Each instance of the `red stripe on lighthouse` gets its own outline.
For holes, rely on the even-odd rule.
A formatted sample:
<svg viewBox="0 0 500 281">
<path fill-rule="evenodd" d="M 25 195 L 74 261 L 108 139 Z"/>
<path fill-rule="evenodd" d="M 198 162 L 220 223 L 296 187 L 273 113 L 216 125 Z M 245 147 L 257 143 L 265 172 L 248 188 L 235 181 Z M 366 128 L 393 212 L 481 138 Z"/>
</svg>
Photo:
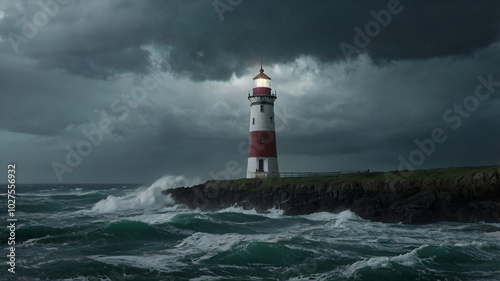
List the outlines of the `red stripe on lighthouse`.
<svg viewBox="0 0 500 281">
<path fill-rule="evenodd" d="M 253 95 L 271 95 L 271 88 L 263 87 L 255 87 L 257 88 L 253 88 Z"/>
<path fill-rule="evenodd" d="M 276 140 L 275 131 L 251 131 L 249 141 L 250 141 L 249 148 L 249 157 L 277 157 Z"/>
</svg>

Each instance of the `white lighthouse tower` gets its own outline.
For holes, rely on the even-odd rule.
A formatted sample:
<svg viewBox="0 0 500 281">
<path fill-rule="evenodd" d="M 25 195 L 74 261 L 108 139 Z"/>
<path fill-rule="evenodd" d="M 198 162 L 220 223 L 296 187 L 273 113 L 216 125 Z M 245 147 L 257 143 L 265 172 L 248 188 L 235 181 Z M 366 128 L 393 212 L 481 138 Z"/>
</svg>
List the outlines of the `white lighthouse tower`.
<svg viewBox="0 0 500 281">
<path fill-rule="evenodd" d="M 279 173 L 277 155 L 275 127 L 274 112 L 274 102 L 276 98 L 276 93 L 272 94 L 271 89 L 270 77 L 265 74 L 261 64 L 260 73 L 253 78 L 254 82 L 254 86 L 252 95 L 249 94 L 248 99 L 251 102 L 250 107 L 250 124 L 249 149 L 247 169 L 247 178 L 274 177 L 278 177 Z"/>
</svg>

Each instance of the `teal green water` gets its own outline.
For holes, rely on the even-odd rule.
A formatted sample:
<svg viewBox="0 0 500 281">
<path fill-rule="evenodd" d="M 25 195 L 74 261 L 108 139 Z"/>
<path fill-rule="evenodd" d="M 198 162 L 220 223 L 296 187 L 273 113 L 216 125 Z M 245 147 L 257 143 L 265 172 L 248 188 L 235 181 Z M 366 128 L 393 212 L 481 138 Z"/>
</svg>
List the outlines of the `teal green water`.
<svg viewBox="0 0 500 281">
<path fill-rule="evenodd" d="M 171 199 L 161 195 L 160 190 L 170 187 L 166 184 L 155 184 L 149 187 L 113 185 L 49 185 L 17 186 L 17 208 L 18 228 L 16 232 L 16 274 L 7 272 L 8 266 L 4 263 L 0 279 L 5 280 L 385 280 L 500 280 L 500 224 L 468 224 L 442 223 L 420 226 L 375 223 L 363 220 L 348 211 L 339 214 L 321 213 L 303 216 L 286 217 L 278 209 L 259 214 L 254 211 L 231 208 L 217 212 L 205 212 L 188 210 L 174 204 Z M 1 235 L 3 258 L 7 261 L 7 231 L 3 228 Z M 6 214 L 6 208 L 2 206 L 1 213 Z"/>
</svg>

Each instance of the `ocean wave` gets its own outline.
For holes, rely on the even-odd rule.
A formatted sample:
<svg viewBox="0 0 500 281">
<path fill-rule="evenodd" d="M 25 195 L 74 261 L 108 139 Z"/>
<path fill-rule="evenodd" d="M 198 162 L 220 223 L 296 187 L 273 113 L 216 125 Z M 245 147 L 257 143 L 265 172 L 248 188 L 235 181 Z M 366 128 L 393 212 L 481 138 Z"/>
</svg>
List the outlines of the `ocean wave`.
<svg viewBox="0 0 500 281">
<path fill-rule="evenodd" d="M 498 247 L 493 245 L 488 242 L 477 241 L 465 242 L 452 242 L 450 241 L 439 245 L 433 245 L 425 244 L 406 253 L 391 257 L 385 256 L 373 257 L 357 261 L 343 269 L 341 273 L 348 278 L 360 278 L 364 273 L 371 272 L 380 269 L 395 271 L 407 270 L 408 272 L 413 271 L 414 274 L 422 273 L 428 268 L 438 265 L 441 267 L 460 268 L 462 265 L 472 261 L 484 263 L 490 263 L 496 261 L 496 255 L 493 253 L 498 250 Z M 401 265 L 404 269 L 396 268 Z"/>
<path fill-rule="evenodd" d="M 177 252 L 183 254 L 184 258 L 188 257 L 196 263 L 205 262 L 212 264 L 222 264 L 232 266 L 241 266 L 256 263 L 264 263 L 282 266 L 285 266 L 291 262 L 294 263 L 301 261 L 313 252 L 306 248 L 298 245 L 293 246 L 297 241 L 287 233 L 265 234 L 239 234 L 235 233 L 217 234 L 213 234 L 196 232 L 185 238 L 178 244 L 173 247 L 177 249 Z"/>
<path fill-rule="evenodd" d="M 339 213 L 321 212 L 311 214 L 307 215 L 302 215 L 301 217 L 314 222 L 325 222 L 328 229 L 348 228 L 352 228 L 352 222 L 366 222 L 360 217 L 354 213 L 349 210 L 346 210 Z M 318 226 L 319 228 L 323 228 L 323 226 Z"/>
<path fill-rule="evenodd" d="M 500 251 L 500 246 L 497 244 L 493 244 L 487 241 L 479 241 L 475 240 L 469 242 L 447 243 L 443 243 L 442 246 L 443 247 L 451 250 L 449 251 L 457 252 L 461 255 L 465 255 L 466 259 L 471 259 L 479 261 L 488 261 L 495 260 L 496 256 L 492 253 Z"/>
<path fill-rule="evenodd" d="M 85 196 L 90 195 L 99 194 L 102 192 L 98 190 L 83 191 L 83 193 L 81 187 L 80 189 L 73 189 L 64 191 L 60 190 L 57 192 L 53 192 L 53 190 L 48 190 L 44 191 L 34 192 L 18 193 L 18 195 L 26 197 L 58 197 L 65 196 L 63 197 L 70 196 Z"/>
<path fill-rule="evenodd" d="M 224 251 L 228 251 L 232 249 L 234 245 L 249 238 L 248 236 L 239 234 L 231 233 L 221 235 L 217 234 L 201 233 L 197 232 L 184 239 L 178 244 L 173 247 L 185 249 L 182 252 L 186 254 L 193 253 L 198 253 L 202 252 L 207 253 L 208 257 L 217 252 Z M 267 235 L 264 239 L 269 237 Z"/>
<path fill-rule="evenodd" d="M 500 242 L 500 231 L 493 231 L 495 232 L 491 232 L 483 233 L 483 235 L 490 237 L 492 237 L 497 238 Z"/>
<path fill-rule="evenodd" d="M 130 267 L 144 269 L 151 271 L 156 271 L 160 272 L 167 273 L 173 272 L 181 270 L 187 266 L 185 263 L 174 260 L 175 256 L 174 254 L 153 255 L 149 254 L 150 255 L 126 255 L 108 256 L 100 255 L 90 256 L 91 259 L 104 263 L 115 266 L 124 266 Z"/>
<path fill-rule="evenodd" d="M 401 265 L 407 267 L 414 268 L 417 263 L 421 263 L 422 261 L 418 254 L 418 251 L 428 246 L 429 245 L 423 245 L 407 253 L 396 256 L 390 257 L 385 256 L 375 257 L 358 261 L 346 267 L 341 273 L 348 278 L 352 278 L 355 277 L 357 272 L 366 268 L 370 268 L 372 270 L 383 268 L 393 268 L 395 264 Z"/>
<path fill-rule="evenodd" d="M 258 212 L 254 209 L 251 209 L 247 210 L 240 206 L 233 206 L 227 208 L 216 211 L 215 213 L 235 213 L 249 215 L 255 215 L 262 216 L 270 218 L 278 218 L 283 217 L 283 214 L 284 210 L 277 209 L 273 208 L 268 210 L 264 212 Z"/>
<path fill-rule="evenodd" d="M 464 248 L 468 247 L 472 247 L 478 249 L 488 248 L 491 246 L 488 242 L 484 241 L 470 241 L 472 242 L 460 243 L 456 243 L 452 246 Z"/>
<path fill-rule="evenodd" d="M 321 212 L 301 216 L 303 217 L 313 221 L 363 221 L 363 219 L 356 214 L 349 210 L 346 210 L 339 213 Z"/>
<path fill-rule="evenodd" d="M 24 247 L 33 246 L 38 243 L 38 241 L 51 237 L 51 235 L 47 235 L 45 236 L 36 238 L 32 238 L 20 243 L 20 246 Z"/>
<path fill-rule="evenodd" d="M 134 216 L 127 217 L 129 220 L 142 222 L 153 225 L 158 224 L 162 224 L 170 222 L 175 216 L 179 214 L 179 212 L 183 213 L 185 212 L 189 212 L 189 210 L 179 208 L 179 205 L 173 205 L 175 206 L 166 207 L 158 210 L 154 213 L 145 213 Z"/>
<path fill-rule="evenodd" d="M 96 231 L 101 232 L 106 235 L 110 235 L 115 237 L 118 239 L 124 239 L 126 240 L 132 238 L 140 239 L 146 241 L 152 239 L 160 239 L 165 238 L 165 234 L 160 231 L 154 227 L 146 223 L 136 221 L 123 220 L 111 223 L 101 230 Z"/>
<path fill-rule="evenodd" d="M 163 190 L 185 185 L 189 185 L 189 181 L 183 176 L 175 176 L 167 175 L 154 182 L 151 186 L 139 188 L 124 196 L 118 197 L 112 195 L 107 197 L 107 198 L 98 202 L 93 206 L 92 211 L 99 213 L 110 213 L 119 211 L 134 210 L 153 210 L 162 208 L 166 206 L 170 206 L 175 204 L 174 200 L 169 196 L 162 195 Z"/>
<path fill-rule="evenodd" d="M 25 240 L 24 244 L 31 240 L 32 241 L 28 243 L 35 243 L 41 240 L 54 240 L 59 238 L 68 239 L 72 239 L 68 237 L 73 234 L 80 229 L 79 228 L 70 226 L 66 227 L 56 227 L 44 225 L 21 225 L 16 231 L 16 240 L 21 241 Z"/>
</svg>

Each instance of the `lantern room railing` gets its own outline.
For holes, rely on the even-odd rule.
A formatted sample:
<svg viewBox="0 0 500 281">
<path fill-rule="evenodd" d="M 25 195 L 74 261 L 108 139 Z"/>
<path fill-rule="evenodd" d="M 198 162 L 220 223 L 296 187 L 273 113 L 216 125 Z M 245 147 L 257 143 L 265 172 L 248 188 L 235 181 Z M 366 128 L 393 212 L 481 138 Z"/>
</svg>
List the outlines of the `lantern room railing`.
<svg viewBox="0 0 500 281">
<path fill-rule="evenodd" d="M 277 94 L 276 90 L 272 91 L 271 89 L 270 94 L 272 96 L 277 96 Z M 252 90 L 252 93 L 249 89 L 248 94 L 249 98 L 250 96 L 254 95 L 253 92 Z"/>
</svg>

